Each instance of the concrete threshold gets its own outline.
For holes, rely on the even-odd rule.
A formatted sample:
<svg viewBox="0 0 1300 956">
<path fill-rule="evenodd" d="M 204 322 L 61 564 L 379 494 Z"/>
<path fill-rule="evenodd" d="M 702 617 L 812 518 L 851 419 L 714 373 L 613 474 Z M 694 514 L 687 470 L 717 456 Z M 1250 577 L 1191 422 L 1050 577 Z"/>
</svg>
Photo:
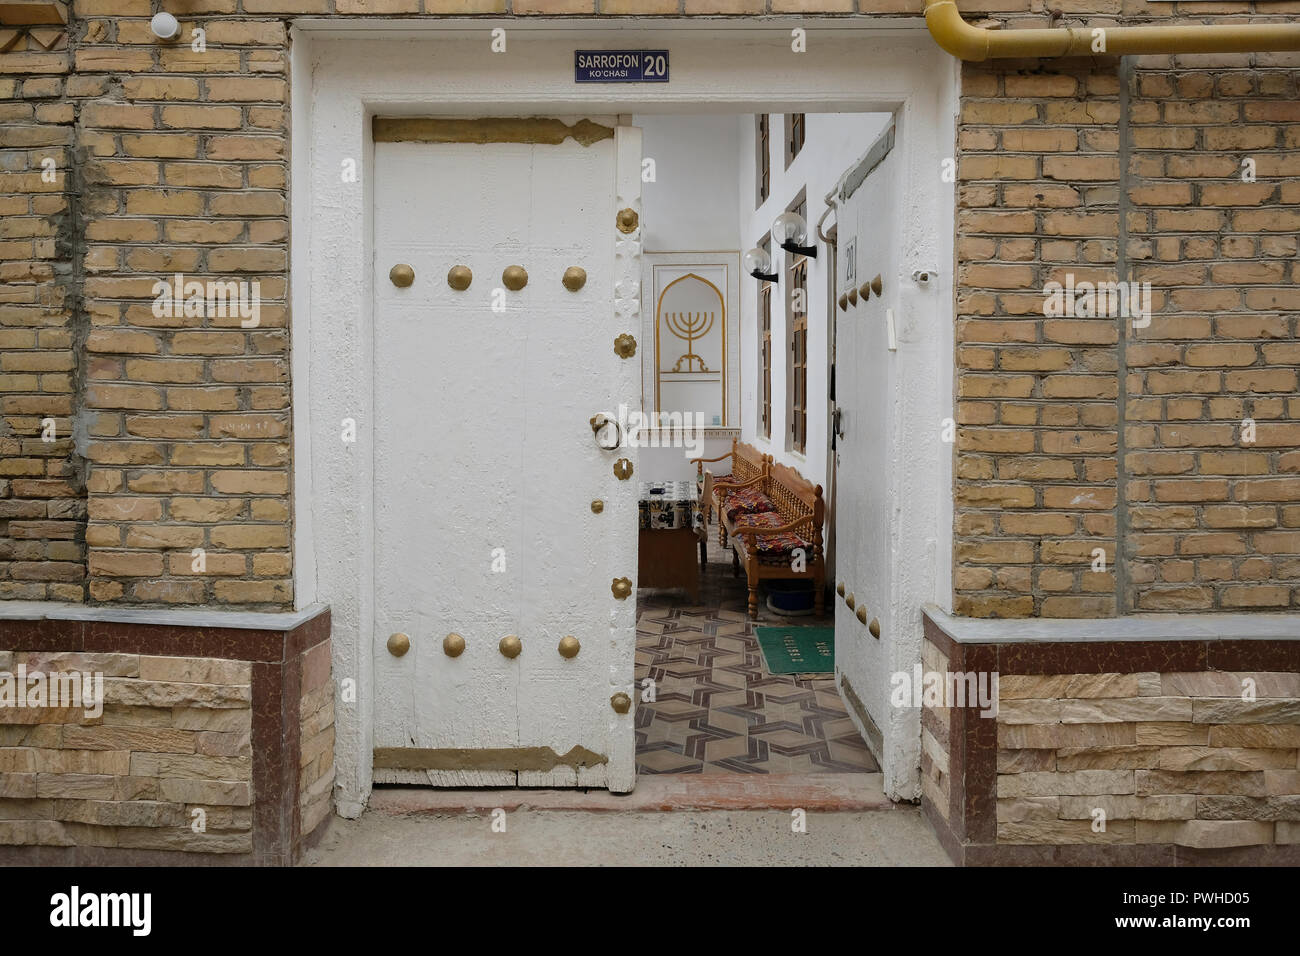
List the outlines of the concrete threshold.
<svg viewBox="0 0 1300 956">
<path fill-rule="evenodd" d="M 560 789 L 452 789 L 376 786 L 368 802 L 369 811 L 394 815 L 485 812 L 500 808 L 510 811 L 520 809 L 640 812 L 694 810 L 788 810 L 796 808 L 821 812 L 850 812 L 892 809 L 911 805 L 893 803 L 883 794 L 881 773 L 767 774 L 651 774 L 638 777 L 635 789 L 630 794 L 614 794 L 604 790 Z"/>
</svg>

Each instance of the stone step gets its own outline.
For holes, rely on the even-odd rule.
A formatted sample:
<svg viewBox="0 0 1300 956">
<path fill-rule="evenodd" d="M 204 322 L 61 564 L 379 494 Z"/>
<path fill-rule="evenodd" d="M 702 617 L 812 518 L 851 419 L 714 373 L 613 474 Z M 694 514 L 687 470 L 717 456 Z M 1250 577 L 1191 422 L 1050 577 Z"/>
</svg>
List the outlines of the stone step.
<svg viewBox="0 0 1300 956">
<path fill-rule="evenodd" d="M 640 776 L 631 794 L 613 794 L 604 790 L 559 789 L 478 789 L 470 790 L 411 787 L 376 787 L 367 805 L 370 811 L 397 815 L 430 813 L 490 811 L 497 808 L 512 810 L 524 807 L 536 809 L 606 811 L 738 810 L 788 810 L 797 808 L 819 812 L 850 812 L 893 809 L 896 805 L 883 794 L 881 773 L 828 773 L 820 774 L 683 774 Z"/>
</svg>

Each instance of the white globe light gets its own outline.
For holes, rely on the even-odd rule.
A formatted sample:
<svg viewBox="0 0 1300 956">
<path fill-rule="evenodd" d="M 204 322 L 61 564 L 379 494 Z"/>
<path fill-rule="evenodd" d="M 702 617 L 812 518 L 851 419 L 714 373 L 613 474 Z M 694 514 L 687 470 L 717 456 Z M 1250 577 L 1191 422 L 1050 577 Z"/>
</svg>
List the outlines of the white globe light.
<svg viewBox="0 0 1300 956">
<path fill-rule="evenodd" d="M 756 272 L 770 275 L 771 269 L 771 258 L 762 248 L 754 247 L 743 256 L 743 264 L 747 273 L 752 275 Z"/>
<path fill-rule="evenodd" d="M 798 245 L 804 245 L 807 235 L 807 222 L 795 212 L 786 212 L 777 216 L 773 222 L 772 229 L 772 235 L 773 241 L 780 245 L 791 243 Z"/>
<path fill-rule="evenodd" d="M 176 36 L 180 29 L 178 19 L 173 15 L 166 12 L 160 12 L 151 17 L 151 30 L 158 37 L 162 39 L 169 39 Z"/>
</svg>

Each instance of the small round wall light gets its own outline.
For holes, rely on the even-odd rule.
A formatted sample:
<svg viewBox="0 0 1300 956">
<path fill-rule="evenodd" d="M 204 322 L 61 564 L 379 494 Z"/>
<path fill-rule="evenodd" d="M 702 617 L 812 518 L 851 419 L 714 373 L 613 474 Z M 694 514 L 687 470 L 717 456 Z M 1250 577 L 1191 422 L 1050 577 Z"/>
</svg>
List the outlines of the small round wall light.
<svg viewBox="0 0 1300 956">
<path fill-rule="evenodd" d="M 160 39 L 172 39 L 179 33 L 180 27 L 178 20 L 175 16 L 164 11 L 154 15 L 150 22 L 152 32 Z"/>
<path fill-rule="evenodd" d="M 786 212 L 776 216 L 772 226 L 772 239 L 783 249 L 789 252 L 815 258 L 817 254 L 816 246 L 806 244 L 808 240 L 808 224 L 803 217 L 793 212 Z"/>
<path fill-rule="evenodd" d="M 748 274 L 762 281 L 773 282 L 778 281 L 778 276 L 772 270 L 771 257 L 762 249 L 756 246 L 743 255 L 743 267 Z"/>
</svg>

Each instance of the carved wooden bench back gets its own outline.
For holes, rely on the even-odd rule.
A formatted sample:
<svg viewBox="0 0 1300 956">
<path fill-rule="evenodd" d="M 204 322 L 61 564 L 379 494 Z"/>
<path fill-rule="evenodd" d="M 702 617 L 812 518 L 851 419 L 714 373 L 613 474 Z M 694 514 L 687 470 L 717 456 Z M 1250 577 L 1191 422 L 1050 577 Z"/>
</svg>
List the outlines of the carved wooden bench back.
<svg viewBox="0 0 1300 956">
<path fill-rule="evenodd" d="M 749 480 L 766 473 L 770 457 L 761 453 L 755 448 L 747 443 L 733 440 L 732 473 L 733 481 L 740 482 Z"/>
<path fill-rule="evenodd" d="M 817 555 L 821 554 L 823 542 L 823 526 L 825 510 L 822 487 L 808 481 L 794 469 L 782 464 L 772 463 L 763 484 L 765 492 L 788 522 L 801 518 L 808 518 L 811 523 L 796 530 L 810 540 Z"/>
</svg>

